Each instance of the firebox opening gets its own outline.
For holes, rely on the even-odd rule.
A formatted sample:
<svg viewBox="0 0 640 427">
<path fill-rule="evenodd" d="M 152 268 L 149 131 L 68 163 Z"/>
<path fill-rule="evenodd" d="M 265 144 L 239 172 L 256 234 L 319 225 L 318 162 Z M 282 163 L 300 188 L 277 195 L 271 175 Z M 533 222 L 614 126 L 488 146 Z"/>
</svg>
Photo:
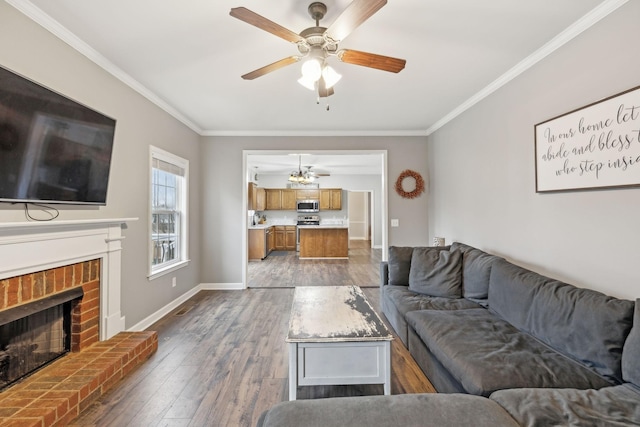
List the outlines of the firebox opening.
<svg viewBox="0 0 640 427">
<path fill-rule="evenodd" d="M 55 360 L 70 351 L 71 345 L 71 321 L 72 303 L 83 295 L 81 288 L 76 288 L 54 295 L 48 298 L 19 306 L 0 313 L 0 389 L 3 389 Z"/>
</svg>

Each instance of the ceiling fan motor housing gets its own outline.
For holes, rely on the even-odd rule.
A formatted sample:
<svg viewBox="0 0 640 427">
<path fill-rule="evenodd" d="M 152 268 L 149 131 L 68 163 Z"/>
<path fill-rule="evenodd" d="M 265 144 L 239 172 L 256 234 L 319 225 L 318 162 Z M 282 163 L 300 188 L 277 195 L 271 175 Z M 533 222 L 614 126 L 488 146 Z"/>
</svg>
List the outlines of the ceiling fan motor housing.
<svg viewBox="0 0 640 427">
<path fill-rule="evenodd" d="M 318 27 L 318 21 L 322 20 L 325 15 L 327 11 L 327 8 L 325 4 L 321 2 L 314 2 L 309 5 L 308 10 L 309 13 L 314 20 L 316 20 L 316 24 Z"/>
</svg>

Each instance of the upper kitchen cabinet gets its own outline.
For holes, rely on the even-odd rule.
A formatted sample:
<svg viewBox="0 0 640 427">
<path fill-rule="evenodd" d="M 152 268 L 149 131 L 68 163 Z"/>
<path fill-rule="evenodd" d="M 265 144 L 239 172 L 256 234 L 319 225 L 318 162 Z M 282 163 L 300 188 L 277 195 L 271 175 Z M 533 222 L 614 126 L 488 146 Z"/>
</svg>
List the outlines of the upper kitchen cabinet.
<svg viewBox="0 0 640 427">
<path fill-rule="evenodd" d="M 319 191 L 320 195 L 319 200 L 320 210 L 342 210 L 342 189 L 320 189 Z"/>
<path fill-rule="evenodd" d="M 266 209 L 266 200 L 265 189 L 257 187 L 257 184 L 250 182 L 248 186 L 248 210 L 263 211 Z"/>
<path fill-rule="evenodd" d="M 281 195 L 282 189 L 265 189 L 266 201 L 266 210 L 281 210 L 282 208 Z"/>
<path fill-rule="evenodd" d="M 317 189 L 297 189 L 296 192 L 296 196 L 298 200 L 318 200 L 319 198 L 319 190 Z"/>
<path fill-rule="evenodd" d="M 265 189 L 266 205 L 266 210 L 296 210 L 296 191 L 292 189 Z"/>
<path fill-rule="evenodd" d="M 296 190 L 290 189 L 282 189 L 281 192 L 281 210 L 296 210 Z"/>
</svg>

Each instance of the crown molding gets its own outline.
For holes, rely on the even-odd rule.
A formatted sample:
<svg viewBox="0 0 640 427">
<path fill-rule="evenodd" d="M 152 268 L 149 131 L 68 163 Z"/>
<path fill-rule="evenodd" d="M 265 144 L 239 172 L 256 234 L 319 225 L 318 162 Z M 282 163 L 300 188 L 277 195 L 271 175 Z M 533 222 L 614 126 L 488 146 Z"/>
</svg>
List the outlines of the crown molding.
<svg viewBox="0 0 640 427">
<path fill-rule="evenodd" d="M 202 129 L 180 112 L 106 58 L 70 31 L 33 4 L 27 0 L 4 0 L 9 4 L 76 50 L 90 60 L 160 108 L 178 120 L 198 134 L 202 134 Z"/>
<path fill-rule="evenodd" d="M 426 130 L 426 135 L 430 135 L 460 115 L 479 102 L 523 73 L 589 28 L 629 1 L 627 0 L 606 0 L 570 26 L 536 51 L 510 69 L 494 81 L 471 97 L 435 123 Z"/>
</svg>

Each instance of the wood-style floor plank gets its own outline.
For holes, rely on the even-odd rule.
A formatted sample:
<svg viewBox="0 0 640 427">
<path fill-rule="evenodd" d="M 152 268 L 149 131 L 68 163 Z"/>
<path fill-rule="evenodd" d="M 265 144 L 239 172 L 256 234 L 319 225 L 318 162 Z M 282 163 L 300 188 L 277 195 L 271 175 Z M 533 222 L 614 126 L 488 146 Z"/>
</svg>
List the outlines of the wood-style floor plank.
<svg viewBox="0 0 640 427">
<path fill-rule="evenodd" d="M 255 287 L 242 291 L 202 291 L 148 329 L 159 332 L 159 349 L 146 363 L 131 373 L 113 389 L 85 410 L 71 426 L 165 426 L 169 427 L 230 426 L 254 426 L 261 413 L 275 404 L 288 399 L 288 349 L 284 339 L 287 332 L 294 285 Z M 317 273 L 316 279 L 298 280 L 308 286 L 314 284 L 321 286 L 343 284 L 360 286 L 376 311 L 380 313 L 378 279 L 379 254 L 365 247 L 353 260 L 354 264 L 316 261 L 293 266 L 294 276 L 311 272 Z M 397 336 L 392 343 L 392 394 L 434 392 L 433 388 Z M 381 385 L 298 387 L 298 398 L 314 398 L 384 393 Z M 279 262 L 270 263 L 260 262 L 263 277 L 276 277 L 287 269 Z M 276 282 L 266 279 L 269 285 Z"/>
</svg>

